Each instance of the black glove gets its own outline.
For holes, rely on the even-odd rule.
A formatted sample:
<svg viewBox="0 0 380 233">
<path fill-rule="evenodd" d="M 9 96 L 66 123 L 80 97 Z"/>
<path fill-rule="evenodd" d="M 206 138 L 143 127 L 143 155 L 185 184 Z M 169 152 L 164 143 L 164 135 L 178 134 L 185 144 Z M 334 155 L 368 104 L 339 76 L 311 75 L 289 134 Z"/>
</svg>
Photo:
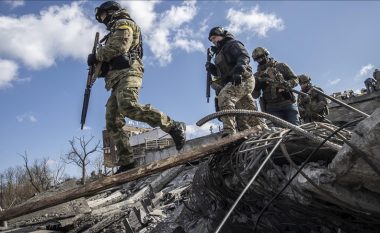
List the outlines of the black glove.
<svg viewBox="0 0 380 233">
<path fill-rule="evenodd" d="M 91 54 L 88 55 L 87 62 L 88 66 L 92 66 L 96 63 L 97 59 L 96 61 L 96 55 L 91 53 Z"/>
<path fill-rule="evenodd" d="M 234 74 L 232 77 L 232 84 L 236 86 L 240 85 L 242 81 L 242 75 Z"/>
<path fill-rule="evenodd" d="M 209 72 L 210 72 L 215 69 L 215 65 L 214 64 L 210 62 L 206 62 L 205 65 L 206 70 Z"/>
<path fill-rule="evenodd" d="M 205 67 L 207 71 L 208 73 L 209 71 L 212 75 L 216 76 L 216 67 L 213 63 L 209 62 L 206 62 Z"/>
</svg>

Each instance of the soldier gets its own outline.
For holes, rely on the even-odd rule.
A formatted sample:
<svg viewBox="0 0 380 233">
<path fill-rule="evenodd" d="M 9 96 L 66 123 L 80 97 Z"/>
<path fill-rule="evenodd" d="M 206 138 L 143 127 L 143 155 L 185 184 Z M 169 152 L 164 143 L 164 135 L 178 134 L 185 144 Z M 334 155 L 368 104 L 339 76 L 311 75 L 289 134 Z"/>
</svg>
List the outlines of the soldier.
<svg viewBox="0 0 380 233">
<path fill-rule="evenodd" d="M 251 94 L 255 84 L 251 68 L 249 64 L 250 58 L 248 53 L 243 44 L 234 38 L 234 36 L 222 27 L 215 27 L 210 30 L 208 39 L 215 45 L 215 64 L 207 62 L 205 66 L 207 71 L 211 72 L 211 74 L 217 77 L 217 80 L 214 87 L 217 91 L 218 109 L 221 110 L 239 109 L 256 110 L 255 102 Z M 236 117 L 230 116 L 223 116 L 219 119 L 223 122 L 223 130 L 222 137 L 223 137 L 233 134 L 237 131 L 242 131 L 250 128 L 253 126 L 261 124 L 258 118 L 245 116 L 240 116 Z"/>
<path fill-rule="evenodd" d="M 379 69 L 375 69 L 373 73 L 373 77 L 376 81 L 377 79 L 377 82 L 380 82 L 380 70 Z"/>
<path fill-rule="evenodd" d="M 308 96 L 298 95 L 298 109 L 303 123 L 307 123 L 316 121 L 317 122 L 321 122 L 326 121 L 326 117 L 328 114 L 327 99 L 321 95 L 311 89 L 312 86 L 310 77 L 304 74 L 299 75 L 299 83 L 301 87 L 301 91 L 308 94 Z M 318 90 L 323 91 L 321 88 L 315 86 L 312 88 L 317 88 Z"/>
<path fill-rule="evenodd" d="M 252 57 L 258 64 L 257 71 L 254 75 L 256 79 L 256 85 L 253 94 L 253 98 L 258 98 L 262 94 L 260 100 L 263 111 L 278 117 L 291 123 L 297 125 L 299 124 L 299 119 L 297 107 L 295 103 L 296 101 L 295 97 L 291 90 L 294 87 L 298 84 L 298 79 L 289 66 L 284 63 L 280 63 L 269 57 L 269 53 L 268 50 L 262 47 L 258 47 L 253 50 Z"/>
<path fill-rule="evenodd" d="M 111 94 L 106 105 L 106 128 L 113 139 L 117 148 L 118 161 L 116 165 L 120 166 L 116 174 L 132 168 L 135 166 L 132 149 L 129 143 L 129 138 L 122 129 L 125 124 L 125 117 L 134 120 L 144 122 L 153 127 L 159 127 L 164 131 L 171 135 L 178 151 L 184 146 L 185 140 L 185 123 L 174 121 L 168 116 L 149 105 L 141 105 L 138 100 L 139 96 L 139 92 L 142 82 L 144 67 L 142 61 L 143 52 L 142 49 L 142 40 L 140 28 L 131 18 L 126 9 L 123 9 L 120 4 L 114 1 L 107 1 L 95 9 L 97 22 L 105 24 L 110 32 L 105 37 L 105 44 L 97 49 L 96 56 L 90 54 L 88 57 L 88 64 L 93 65 L 98 61 L 108 65 L 109 71 L 103 69 L 102 77 L 105 77 L 105 86 L 107 91 L 111 90 Z"/>
<path fill-rule="evenodd" d="M 367 90 L 367 93 L 370 94 L 376 91 L 377 91 L 376 85 L 377 87 L 377 82 L 374 78 L 368 77 L 370 78 L 367 78 L 364 82 L 365 85 Z"/>
</svg>

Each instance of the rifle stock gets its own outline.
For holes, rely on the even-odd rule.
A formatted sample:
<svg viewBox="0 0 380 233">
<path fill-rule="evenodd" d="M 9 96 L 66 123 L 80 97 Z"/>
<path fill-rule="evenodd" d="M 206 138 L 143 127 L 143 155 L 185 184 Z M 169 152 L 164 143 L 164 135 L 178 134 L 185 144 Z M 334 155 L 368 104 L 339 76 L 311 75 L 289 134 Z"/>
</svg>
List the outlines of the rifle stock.
<svg viewBox="0 0 380 233">
<path fill-rule="evenodd" d="M 207 71 L 206 92 L 207 103 L 209 103 L 210 94 L 211 78 L 212 78 L 211 76 L 211 72 L 209 71 Z M 208 47 L 207 52 L 207 62 L 210 62 L 213 55 L 210 47 L 209 49 Z"/>
<path fill-rule="evenodd" d="M 88 72 L 86 84 L 86 88 L 85 89 L 83 102 L 81 116 L 81 129 L 82 131 L 85 123 L 89 102 L 91 92 L 91 88 L 97 77 L 100 71 L 101 65 L 100 61 L 88 68 Z M 92 50 L 92 54 L 96 55 L 96 49 L 99 42 L 99 32 L 96 32 L 95 37 L 93 48 Z"/>
</svg>

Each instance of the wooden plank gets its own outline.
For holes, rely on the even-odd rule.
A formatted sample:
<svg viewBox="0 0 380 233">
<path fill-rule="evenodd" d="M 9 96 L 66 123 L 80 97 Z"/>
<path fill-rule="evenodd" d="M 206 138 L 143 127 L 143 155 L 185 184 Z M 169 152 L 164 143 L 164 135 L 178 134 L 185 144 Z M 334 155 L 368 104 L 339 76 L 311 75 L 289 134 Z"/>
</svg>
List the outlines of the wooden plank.
<svg viewBox="0 0 380 233">
<path fill-rule="evenodd" d="M 100 191 L 134 180 L 183 164 L 199 159 L 216 152 L 221 151 L 225 148 L 222 148 L 238 140 L 260 131 L 260 128 L 253 128 L 221 139 L 215 142 L 207 144 L 202 144 L 197 148 L 190 151 L 183 152 L 177 155 L 129 170 L 123 173 L 107 177 L 104 177 L 98 180 L 88 183 L 83 186 L 64 191 L 42 199 L 24 203 L 9 209 L 0 212 L 0 221 L 8 220 L 20 216 L 43 209 L 63 203 L 82 197 L 91 196 Z"/>
</svg>

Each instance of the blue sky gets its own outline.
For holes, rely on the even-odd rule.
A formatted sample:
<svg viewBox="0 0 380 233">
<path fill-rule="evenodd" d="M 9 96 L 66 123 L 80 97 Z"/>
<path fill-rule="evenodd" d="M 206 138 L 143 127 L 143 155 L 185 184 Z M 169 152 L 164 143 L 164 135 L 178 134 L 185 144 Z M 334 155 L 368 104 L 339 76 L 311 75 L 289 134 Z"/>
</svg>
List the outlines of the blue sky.
<svg viewBox="0 0 380 233">
<path fill-rule="evenodd" d="M 364 87 L 363 82 L 380 64 L 378 44 L 380 33 L 378 29 L 378 15 L 380 11 L 380 2 L 374 1 L 262 1 L 120 1 L 143 30 L 145 73 L 140 98 L 141 103 L 149 103 L 163 111 L 176 120 L 184 121 L 188 126 L 189 138 L 208 132 L 209 125 L 202 129 L 196 127 L 194 122 L 215 110 L 212 103 L 207 104 L 205 96 L 205 50 L 210 44 L 207 38 L 208 32 L 213 26 L 222 25 L 246 45 L 249 53 L 257 46 L 265 46 L 275 59 L 288 63 L 297 74 L 306 73 L 312 77 L 314 83 L 329 93 L 349 89 L 358 90 Z M 101 132 L 105 126 L 105 104 L 110 93 L 106 92 L 103 80 L 98 80 L 93 87 L 85 130 L 80 130 L 80 116 L 87 71 L 86 58 L 91 49 L 95 31 L 105 34 L 105 28 L 94 19 L 93 10 L 101 1 L 13 1 L 0 1 L 0 91 L 1 118 L 0 123 L 0 171 L 23 162 L 17 154 L 27 152 L 31 159 L 49 157 L 53 161 L 69 151 L 69 139 L 83 135 L 94 136 L 101 141 Z M 251 60 L 252 67 L 256 70 L 256 64 Z"/>
</svg>

